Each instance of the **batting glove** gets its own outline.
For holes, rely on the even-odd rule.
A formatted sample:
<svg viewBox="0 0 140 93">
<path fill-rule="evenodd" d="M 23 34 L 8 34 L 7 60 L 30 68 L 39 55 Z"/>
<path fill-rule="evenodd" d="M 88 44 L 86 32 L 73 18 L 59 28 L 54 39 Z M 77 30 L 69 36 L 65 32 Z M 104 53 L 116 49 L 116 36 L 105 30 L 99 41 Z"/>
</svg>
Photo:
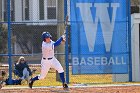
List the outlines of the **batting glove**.
<svg viewBox="0 0 140 93">
<path fill-rule="evenodd" d="M 64 39 L 61 41 L 65 42 L 66 40 L 66 36 L 64 35 L 60 36 Z"/>
</svg>

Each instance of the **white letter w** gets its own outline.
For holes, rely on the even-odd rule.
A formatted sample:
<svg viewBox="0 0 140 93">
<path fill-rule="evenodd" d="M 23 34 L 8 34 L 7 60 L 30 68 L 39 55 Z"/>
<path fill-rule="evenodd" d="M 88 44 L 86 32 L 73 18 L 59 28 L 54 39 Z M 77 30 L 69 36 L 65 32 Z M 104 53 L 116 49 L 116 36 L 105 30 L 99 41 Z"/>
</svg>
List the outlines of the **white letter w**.
<svg viewBox="0 0 140 93">
<path fill-rule="evenodd" d="M 103 34 L 104 41 L 106 49 L 106 51 L 110 51 L 111 44 L 112 40 L 112 37 L 114 29 L 115 18 L 116 16 L 117 7 L 119 7 L 119 3 L 111 3 L 111 6 L 113 9 L 111 20 L 110 19 L 108 11 L 109 3 L 95 3 L 94 5 L 96 9 L 95 22 L 93 22 L 92 13 L 91 14 L 92 3 L 77 3 L 76 6 L 79 7 L 83 23 L 86 35 L 88 45 L 90 53 L 94 51 L 94 47 L 96 38 L 97 29 L 99 21 L 100 21 L 101 26 Z"/>
</svg>

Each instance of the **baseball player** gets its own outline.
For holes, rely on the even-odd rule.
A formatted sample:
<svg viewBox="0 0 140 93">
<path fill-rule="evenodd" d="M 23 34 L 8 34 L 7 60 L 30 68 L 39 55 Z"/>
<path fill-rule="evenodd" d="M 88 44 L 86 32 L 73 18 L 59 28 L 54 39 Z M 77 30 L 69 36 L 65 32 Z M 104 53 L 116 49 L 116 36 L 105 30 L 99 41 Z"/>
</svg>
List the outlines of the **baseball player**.
<svg viewBox="0 0 140 93">
<path fill-rule="evenodd" d="M 66 40 L 65 39 L 65 35 L 63 35 L 55 42 L 51 40 L 52 37 L 49 32 L 43 32 L 42 35 L 43 42 L 42 43 L 42 54 L 41 67 L 41 71 L 40 75 L 36 76 L 35 77 L 30 79 L 29 86 L 31 89 L 33 85 L 33 83 L 37 80 L 44 79 L 46 76 L 50 68 L 53 68 L 57 70 L 60 76 L 60 78 L 62 82 L 63 88 L 68 88 L 68 85 L 65 83 L 64 72 L 63 68 L 57 59 L 55 58 L 54 53 L 54 49 L 55 47 L 60 45 L 62 41 Z"/>
</svg>

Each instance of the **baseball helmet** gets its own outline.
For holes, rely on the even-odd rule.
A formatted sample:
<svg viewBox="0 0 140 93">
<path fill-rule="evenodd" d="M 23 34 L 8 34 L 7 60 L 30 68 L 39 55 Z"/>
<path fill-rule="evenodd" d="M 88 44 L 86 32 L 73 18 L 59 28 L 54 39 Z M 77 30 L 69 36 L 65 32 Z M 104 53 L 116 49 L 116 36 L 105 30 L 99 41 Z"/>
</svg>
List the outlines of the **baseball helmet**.
<svg viewBox="0 0 140 93">
<path fill-rule="evenodd" d="M 45 38 L 51 38 L 52 37 L 50 33 L 48 32 L 43 32 L 42 35 L 42 39 L 45 40 Z"/>
</svg>

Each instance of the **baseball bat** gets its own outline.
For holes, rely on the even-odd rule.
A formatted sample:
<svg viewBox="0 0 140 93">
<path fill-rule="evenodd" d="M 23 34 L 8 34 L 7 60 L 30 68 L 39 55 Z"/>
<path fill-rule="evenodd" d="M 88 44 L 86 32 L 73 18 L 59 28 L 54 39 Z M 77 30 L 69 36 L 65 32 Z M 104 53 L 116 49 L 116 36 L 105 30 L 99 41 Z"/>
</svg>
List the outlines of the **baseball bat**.
<svg viewBox="0 0 140 93">
<path fill-rule="evenodd" d="M 66 16 L 64 23 L 64 34 L 66 34 L 66 29 L 68 25 L 68 16 Z"/>
<path fill-rule="evenodd" d="M 62 41 L 65 42 L 66 40 L 66 30 L 68 23 L 68 17 L 67 15 L 64 21 L 64 30 L 63 34 L 64 32 L 63 36 L 64 36 Z"/>
</svg>

